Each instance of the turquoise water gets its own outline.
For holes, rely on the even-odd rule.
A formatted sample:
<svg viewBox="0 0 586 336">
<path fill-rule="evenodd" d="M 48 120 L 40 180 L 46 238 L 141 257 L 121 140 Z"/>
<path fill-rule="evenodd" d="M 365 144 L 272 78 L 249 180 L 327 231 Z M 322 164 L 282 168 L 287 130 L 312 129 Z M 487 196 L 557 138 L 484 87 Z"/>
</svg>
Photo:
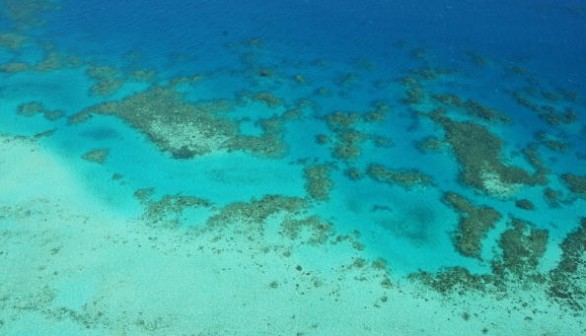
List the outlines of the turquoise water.
<svg viewBox="0 0 586 336">
<path fill-rule="evenodd" d="M 470 1 L 429 1 L 424 4 L 395 1 L 253 1 L 138 1 L 0 0 L 0 335 L 577 335 L 585 332 L 586 156 L 585 93 L 586 7 L 579 1 L 549 2 L 499 1 L 487 4 Z"/>
</svg>

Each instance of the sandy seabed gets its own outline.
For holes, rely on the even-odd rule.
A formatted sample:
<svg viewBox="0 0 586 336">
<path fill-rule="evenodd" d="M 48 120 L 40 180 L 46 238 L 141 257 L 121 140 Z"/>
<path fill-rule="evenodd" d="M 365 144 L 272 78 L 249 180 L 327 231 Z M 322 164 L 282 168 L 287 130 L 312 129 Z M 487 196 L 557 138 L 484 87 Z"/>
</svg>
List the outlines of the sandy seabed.
<svg viewBox="0 0 586 336">
<path fill-rule="evenodd" d="M 405 280 L 395 279 L 383 286 L 388 271 L 355 262 L 362 254 L 347 243 L 318 245 L 299 244 L 295 241 L 280 241 L 270 223 L 261 235 L 239 235 L 238 225 L 201 230 L 152 227 L 142 222 L 140 215 L 121 214 L 85 187 L 83 180 L 54 154 L 34 140 L 22 137 L 1 136 L 0 145 L 0 270 L 0 327 L 2 335 L 337 335 L 574 335 L 584 328 L 583 318 L 563 311 L 545 297 L 542 291 L 531 292 L 531 288 L 520 289 L 516 297 L 492 298 L 469 292 L 445 297 Z"/>
</svg>

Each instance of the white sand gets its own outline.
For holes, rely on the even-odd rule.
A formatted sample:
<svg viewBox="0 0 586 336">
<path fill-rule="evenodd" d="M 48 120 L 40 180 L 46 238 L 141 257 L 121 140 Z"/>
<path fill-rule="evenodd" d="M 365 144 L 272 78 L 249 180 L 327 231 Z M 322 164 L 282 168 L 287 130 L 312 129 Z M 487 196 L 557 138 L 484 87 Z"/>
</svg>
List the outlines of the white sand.
<svg viewBox="0 0 586 336">
<path fill-rule="evenodd" d="M 182 229 L 160 229 L 150 227 L 136 219 L 123 217 L 104 208 L 103 203 L 81 187 L 82 183 L 60 161 L 31 141 L 3 138 L 0 142 L 0 252 L 0 334 L 5 335 L 400 335 L 482 335 L 481 329 L 487 328 L 487 335 L 578 335 L 585 328 L 583 319 L 561 311 L 543 298 L 539 292 L 520 291 L 518 298 L 497 300 L 475 294 L 446 298 L 409 283 L 397 284 L 387 290 L 380 285 L 385 273 L 368 266 L 360 268 L 352 265 L 353 259 L 362 255 L 347 242 L 335 245 L 314 247 L 291 241 L 279 242 L 264 236 L 241 237 L 226 229 L 198 233 Z M 524 309 L 519 302 L 521 298 L 530 304 Z M 463 312 L 470 314 L 469 321 L 462 318 Z M 287 258 L 283 255 L 286 250 L 292 253 Z"/>
</svg>

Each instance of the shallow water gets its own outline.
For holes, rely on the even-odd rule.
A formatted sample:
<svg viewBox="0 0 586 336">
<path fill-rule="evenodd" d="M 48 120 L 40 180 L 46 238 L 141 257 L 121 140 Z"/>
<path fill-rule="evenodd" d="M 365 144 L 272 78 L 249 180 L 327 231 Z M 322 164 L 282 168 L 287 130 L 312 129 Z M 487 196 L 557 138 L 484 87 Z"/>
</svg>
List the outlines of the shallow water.
<svg viewBox="0 0 586 336">
<path fill-rule="evenodd" d="M 586 164 L 585 87 L 586 9 L 580 1 L 551 2 L 497 1 L 489 5 L 470 1 L 432 1 L 424 4 L 390 1 L 228 1 L 138 1 L 0 0 L 0 319 L 0 335 L 454 335 L 575 335 L 585 332 Z"/>
</svg>

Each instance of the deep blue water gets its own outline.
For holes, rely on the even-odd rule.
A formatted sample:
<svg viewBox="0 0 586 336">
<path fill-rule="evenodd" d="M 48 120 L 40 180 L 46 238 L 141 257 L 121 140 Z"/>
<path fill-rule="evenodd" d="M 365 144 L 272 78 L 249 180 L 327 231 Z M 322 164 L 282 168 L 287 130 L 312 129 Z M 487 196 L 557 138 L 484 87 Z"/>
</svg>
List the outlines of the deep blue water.
<svg viewBox="0 0 586 336">
<path fill-rule="evenodd" d="M 262 38 L 298 58 L 328 57 L 343 60 L 365 58 L 393 65 L 389 56 L 398 40 L 407 41 L 415 45 L 423 45 L 451 56 L 470 50 L 486 55 L 515 62 L 522 58 L 534 63 L 536 72 L 544 72 L 569 86 L 581 86 L 581 80 L 586 72 L 581 56 L 586 52 L 585 29 L 585 10 L 581 1 L 550 2 L 546 1 L 493 1 L 489 3 L 478 1 L 426 1 L 422 2 L 378 1 L 349 2 L 307 1 L 197 1 L 178 0 L 166 5 L 156 1 L 89 1 L 81 5 L 75 1 L 63 1 L 62 9 L 51 22 L 48 39 L 63 40 L 63 47 L 78 51 L 98 47 L 115 53 L 135 48 L 142 49 L 153 58 L 163 52 L 188 52 L 200 57 L 216 57 L 224 43 L 245 38 Z"/>
</svg>

